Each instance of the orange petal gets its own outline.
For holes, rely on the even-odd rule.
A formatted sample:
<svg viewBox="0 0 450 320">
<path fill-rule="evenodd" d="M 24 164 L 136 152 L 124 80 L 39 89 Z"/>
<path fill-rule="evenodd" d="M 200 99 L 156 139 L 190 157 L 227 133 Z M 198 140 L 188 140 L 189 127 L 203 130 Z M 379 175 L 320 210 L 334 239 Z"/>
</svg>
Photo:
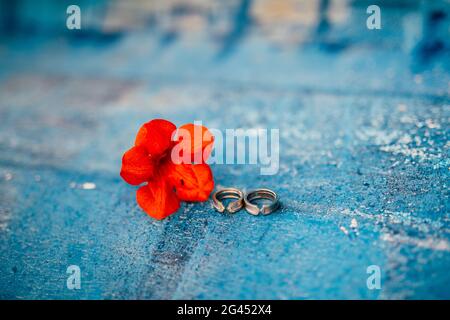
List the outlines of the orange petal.
<svg viewBox="0 0 450 320">
<path fill-rule="evenodd" d="M 165 170 L 167 177 L 171 184 L 175 187 L 178 198 L 184 201 L 206 201 L 214 187 L 214 182 L 212 172 L 208 164 L 178 164 L 168 163 Z"/>
<path fill-rule="evenodd" d="M 154 172 L 154 166 L 149 155 L 144 147 L 139 146 L 135 146 L 129 150 L 124 153 L 122 160 L 122 165 L 120 174 L 123 179 L 128 183 L 134 185 L 138 185 L 148 180 L 153 176 Z"/>
<path fill-rule="evenodd" d="M 155 158 L 158 158 L 162 156 L 173 146 L 174 142 L 171 140 L 173 132 L 176 130 L 176 126 L 172 123 L 166 120 L 160 119 L 155 119 L 148 122 L 141 127 L 136 137 L 135 144 L 136 146 L 140 145 L 145 147 L 150 155 Z"/>
<path fill-rule="evenodd" d="M 160 175 L 158 175 L 151 181 L 149 181 L 147 185 L 140 187 L 137 191 L 137 202 L 142 209 L 150 216 L 156 219 L 160 220 L 177 211 L 180 206 L 180 202 L 175 193 L 172 186 Z"/>
<path fill-rule="evenodd" d="M 184 145 L 183 148 L 189 149 L 191 156 L 191 163 L 195 163 L 197 164 L 206 162 L 209 157 L 211 153 L 214 141 L 214 137 L 210 131 L 205 127 L 200 125 L 190 124 L 186 124 L 182 126 L 177 130 L 185 130 L 185 133 L 190 136 L 189 143 Z M 183 143 L 184 134 L 180 134 L 179 143 Z"/>
</svg>

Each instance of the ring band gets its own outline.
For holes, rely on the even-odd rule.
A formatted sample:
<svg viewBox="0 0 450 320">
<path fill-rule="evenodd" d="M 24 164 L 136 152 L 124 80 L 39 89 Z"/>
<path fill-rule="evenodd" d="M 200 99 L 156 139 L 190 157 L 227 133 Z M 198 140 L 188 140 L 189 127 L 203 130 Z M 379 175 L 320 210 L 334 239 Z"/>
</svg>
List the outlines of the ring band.
<svg viewBox="0 0 450 320">
<path fill-rule="evenodd" d="M 225 188 L 215 192 L 212 197 L 213 203 L 212 201 L 213 206 L 218 212 L 223 213 L 226 209 L 230 213 L 234 213 L 242 209 L 244 205 L 244 196 L 242 192 L 238 189 L 234 188 Z M 223 199 L 237 199 L 236 201 L 230 202 L 226 208 L 225 208 L 224 204 L 219 200 Z"/>
<path fill-rule="evenodd" d="M 247 212 L 253 215 L 258 215 L 260 214 L 267 215 L 277 210 L 280 205 L 279 200 L 277 194 L 273 191 L 269 189 L 258 189 L 247 193 L 244 198 L 245 208 Z M 258 199 L 266 199 L 271 200 L 271 203 L 262 205 L 261 208 L 251 202 L 251 201 Z"/>
</svg>

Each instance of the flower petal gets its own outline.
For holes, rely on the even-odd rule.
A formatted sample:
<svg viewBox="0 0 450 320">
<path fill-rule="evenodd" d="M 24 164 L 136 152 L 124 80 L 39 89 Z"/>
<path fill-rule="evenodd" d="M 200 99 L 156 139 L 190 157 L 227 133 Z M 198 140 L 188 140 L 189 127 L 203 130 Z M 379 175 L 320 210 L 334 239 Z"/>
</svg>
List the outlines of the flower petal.
<svg viewBox="0 0 450 320">
<path fill-rule="evenodd" d="M 214 187 L 214 182 L 212 172 L 208 164 L 178 164 L 168 163 L 165 170 L 167 177 L 171 184 L 175 187 L 178 198 L 184 201 L 206 201 Z"/>
<path fill-rule="evenodd" d="M 174 142 L 171 140 L 173 132 L 176 130 L 176 126 L 172 123 L 166 120 L 160 119 L 154 119 L 144 124 L 140 129 L 136 137 L 135 144 L 136 146 L 140 145 L 145 147 L 150 155 L 155 158 L 158 158 L 162 156 L 173 146 Z"/>
<path fill-rule="evenodd" d="M 122 165 L 120 174 L 123 179 L 128 183 L 134 185 L 138 185 L 148 180 L 153 176 L 155 169 L 154 165 L 152 161 L 145 148 L 141 146 L 135 146 L 125 152 L 122 158 Z"/>
<path fill-rule="evenodd" d="M 160 220 L 177 211 L 180 206 L 180 202 L 175 193 L 172 186 L 161 175 L 157 175 L 152 181 L 149 181 L 147 185 L 143 186 L 138 189 L 136 198 L 139 205 L 148 215 L 156 219 Z"/>
<path fill-rule="evenodd" d="M 206 162 L 209 157 L 211 153 L 214 141 L 214 137 L 210 131 L 204 126 L 192 124 L 185 124 L 178 129 L 179 131 L 184 130 L 184 133 L 180 133 L 179 143 L 183 143 L 184 138 L 187 133 L 190 137 L 188 143 L 183 145 L 183 148 L 190 150 L 191 155 L 190 157 L 191 161 L 189 162 L 198 164 Z"/>
</svg>

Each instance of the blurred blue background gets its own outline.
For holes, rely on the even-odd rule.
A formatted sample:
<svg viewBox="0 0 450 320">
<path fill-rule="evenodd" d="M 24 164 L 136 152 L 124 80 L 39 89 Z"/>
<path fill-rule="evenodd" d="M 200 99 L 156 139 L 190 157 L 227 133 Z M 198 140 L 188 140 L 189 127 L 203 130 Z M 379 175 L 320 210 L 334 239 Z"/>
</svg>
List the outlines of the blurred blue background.
<svg viewBox="0 0 450 320">
<path fill-rule="evenodd" d="M 0 1 L 0 299 L 450 299 L 449 145 L 450 97 L 450 1 L 393 0 L 389 1 L 304 0 L 158 1 Z M 265 217 L 253 217 L 242 211 L 234 215 L 220 215 L 207 203 L 184 204 L 178 212 L 162 222 L 151 219 L 137 207 L 134 189 L 119 178 L 122 153 L 129 148 L 140 125 L 153 118 L 165 118 L 179 125 L 197 120 L 212 128 L 280 128 L 280 171 L 275 176 L 261 176 L 256 165 L 212 165 L 216 185 L 248 189 L 263 186 L 276 190 L 284 206 L 278 213 Z M 381 30 L 368 30 L 366 8 L 373 3 L 381 7 Z M 73 3 L 81 8 L 81 30 L 68 30 L 66 8 Z M 81 290 L 69 290 L 66 285 L 68 265 L 79 265 L 81 272 Z M 369 290 L 366 284 L 370 264 L 381 267 L 381 290 Z"/>
</svg>

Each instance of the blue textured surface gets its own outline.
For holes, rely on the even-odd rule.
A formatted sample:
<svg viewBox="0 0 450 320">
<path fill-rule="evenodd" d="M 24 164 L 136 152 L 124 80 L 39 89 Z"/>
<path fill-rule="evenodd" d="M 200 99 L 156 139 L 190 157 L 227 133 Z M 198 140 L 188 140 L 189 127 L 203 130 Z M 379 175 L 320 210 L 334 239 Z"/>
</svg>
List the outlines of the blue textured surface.
<svg viewBox="0 0 450 320">
<path fill-rule="evenodd" d="M 109 37 L 75 37 L 64 35 L 4 39 L 0 48 L 0 174 L 0 299 L 96 299 L 100 298 L 203 299 L 302 299 L 321 298 L 369 299 L 450 298 L 449 150 L 450 92 L 448 31 L 440 36 L 432 22 L 427 30 L 426 7 L 383 7 L 383 29 L 371 32 L 365 28 L 366 6 L 343 7 L 348 17 L 324 31 L 312 24 L 295 31 L 303 37 L 279 39 L 255 21 L 255 3 L 241 1 L 228 34 L 215 38 L 210 28 L 190 32 L 136 31 Z M 261 176 L 256 166 L 213 165 L 216 186 L 258 187 L 265 186 L 278 191 L 284 207 L 277 214 L 256 218 L 243 212 L 231 216 L 215 213 L 209 203 L 183 204 L 179 212 L 163 221 L 152 220 L 137 207 L 134 189 L 119 178 L 122 153 L 130 146 L 141 123 L 161 116 L 179 125 L 197 120 L 212 128 L 280 128 L 280 172 L 274 176 Z M 382 268 L 382 290 L 368 291 L 366 267 L 375 264 Z M 81 267 L 82 283 L 81 290 L 66 289 L 66 267 L 75 264 Z M 88 191 L 80 186 L 89 181 L 97 187 Z M 349 227 L 354 218 L 358 228 Z M 431 44 L 444 42 L 438 49 Z"/>
</svg>

